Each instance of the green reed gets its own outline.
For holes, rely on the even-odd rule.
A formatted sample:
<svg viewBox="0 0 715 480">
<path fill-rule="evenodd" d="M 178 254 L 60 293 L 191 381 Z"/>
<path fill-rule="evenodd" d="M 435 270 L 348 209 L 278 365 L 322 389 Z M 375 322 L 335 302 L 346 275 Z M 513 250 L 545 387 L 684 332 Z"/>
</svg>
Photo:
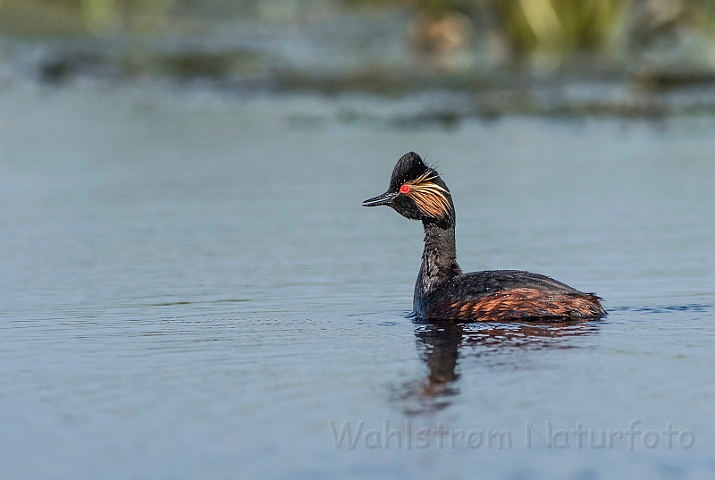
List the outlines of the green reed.
<svg viewBox="0 0 715 480">
<path fill-rule="evenodd" d="M 630 0 L 493 0 L 492 6 L 507 37 L 516 51 L 543 51 L 553 53 L 565 53 L 581 50 L 602 50 L 610 46 L 622 31 L 626 22 Z"/>
<path fill-rule="evenodd" d="M 86 30 L 94 32 L 104 32 L 114 30 L 152 30 L 166 21 L 169 9 L 176 0 L 0 0 L 0 27 L 21 33 L 49 33 L 66 31 L 71 32 Z"/>
</svg>

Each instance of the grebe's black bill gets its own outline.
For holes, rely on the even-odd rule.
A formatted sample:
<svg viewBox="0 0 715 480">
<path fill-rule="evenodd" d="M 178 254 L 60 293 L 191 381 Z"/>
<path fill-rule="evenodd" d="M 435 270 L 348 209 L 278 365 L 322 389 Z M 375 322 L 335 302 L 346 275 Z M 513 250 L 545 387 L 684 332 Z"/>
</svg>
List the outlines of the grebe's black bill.
<svg viewBox="0 0 715 480">
<path fill-rule="evenodd" d="M 384 205 L 389 205 L 394 199 L 397 195 L 396 193 L 386 192 L 378 196 L 363 201 L 362 205 L 366 207 L 370 207 Z"/>
</svg>

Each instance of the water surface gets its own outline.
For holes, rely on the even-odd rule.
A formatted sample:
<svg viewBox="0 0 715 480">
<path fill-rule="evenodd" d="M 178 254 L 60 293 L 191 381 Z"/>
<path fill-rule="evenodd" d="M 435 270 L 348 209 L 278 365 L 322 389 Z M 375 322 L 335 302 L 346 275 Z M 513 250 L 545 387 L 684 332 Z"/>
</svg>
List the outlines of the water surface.
<svg viewBox="0 0 715 480">
<path fill-rule="evenodd" d="M 309 97 L 225 98 L 188 94 L 148 95 L 141 89 L 87 89 L 80 85 L 54 89 L 14 86 L 0 90 L 0 460 L 6 478 L 178 478 L 586 478 L 711 478 L 715 469 L 715 387 L 713 380 L 715 325 L 715 122 L 710 118 L 675 118 L 660 122 L 523 118 L 468 122 L 453 130 L 405 130 L 330 122 L 338 101 Z M 411 295 L 421 255 L 421 227 L 386 209 L 361 209 L 361 200 L 385 191 L 394 160 L 413 149 L 437 164 L 456 203 L 458 258 L 464 270 L 519 268 L 543 273 L 603 297 L 610 314 L 604 321 L 573 325 L 430 325 L 410 319 Z M 612 448 L 578 448 L 572 435 L 567 450 L 525 443 L 526 421 L 544 435 L 549 421 L 555 430 L 625 431 L 634 419 L 641 431 L 655 430 L 661 441 L 653 450 L 615 437 Z M 405 447 L 405 421 L 413 428 L 510 432 L 513 446 L 468 448 L 457 434 L 454 448 L 431 433 L 429 448 Z M 335 446 L 330 421 L 339 431 L 346 422 L 364 427 L 354 449 Z M 403 430 L 403 448 L 369 448 L 387 421 L 390 429 Z M 662 432 L 668 422 L 677 431 L 692 430 L 694 446 L 668 448 Z"/>
</svg>

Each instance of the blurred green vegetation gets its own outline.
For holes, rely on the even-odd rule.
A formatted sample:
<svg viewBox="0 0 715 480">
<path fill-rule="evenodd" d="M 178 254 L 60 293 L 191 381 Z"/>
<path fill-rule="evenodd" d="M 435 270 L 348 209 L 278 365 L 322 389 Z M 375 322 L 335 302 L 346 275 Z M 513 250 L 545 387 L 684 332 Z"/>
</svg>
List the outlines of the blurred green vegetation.
<svg viewBox="0 0 715 480">
<path fill-rule="evenodd" d="M 715 1 L 711 0 L 342 0 L 346 4 L 366 7 L 401 7 L 438 17 L 456 13 L 465 15 L 481 28 L 491 28 L 498 32 L 514 54 L 540 52 L 560 55 L 582 50 L 601 51 L 613 49 L 621 39 L 620 47 L 652 38 L 670 34 L 675 27 L 686 27 L 711 35 L 715 33 Z"/>
<path fill-rule="evenodd" d="M 500 24 L 514 48 L 520 51 L 543 50 L 553 52 L 569 52 L 583 49 L 594 50 L 603 49 L 612 43 L 621 31 L 625 23 L 626 1 L 622 0 L 508 0 L 492 2 Z"/>
<path fill-rule="evenodd" d="M 485 38 L 485 33 L 496 34 L 513 55 L 545 54 L 559 56 L 585 50 L 598 52 L 624 50 L 635 43 L 646 43 L 657 37 L 668 36 L 674 29 L 685 27 L 711 35 L 715 30 L 715 1 L 711 0 L 309 0 L 182 0 L 0 0 L 0 33 L 39 35 L 127 32 L 151 32 L 176 25 L 181 13 L 191 12 L 203 15 L 210 11 L 214 12 L 213 20 L 224 18 L 226 12 L 278 12 L 288 20 L 307 3 L 330 5 L 350 9 L 390 10 L 399 9 L 409 12 L 420 21 L 412 23 L 412 28 L 437 31 L 434 37 L 449 38 L 453 44 L 470 41 L 470 32 L 475 31 L 477 38 Z M 412 36 L 429 49 L 430 33 L 423 35 L 411 31 Z M 437 25 L 437 21 L 451 16 L 455 21 Z"/>
<path fill-rule="evenodd" d="M 96 33 L 120 30 L 149 31 L 159 29 L 167 22 L 169 9 L 176 0 L 0 0 L 0 30 L 13 34 L 38 35 L 68 34 L 92 32 Z"/>
</svg>

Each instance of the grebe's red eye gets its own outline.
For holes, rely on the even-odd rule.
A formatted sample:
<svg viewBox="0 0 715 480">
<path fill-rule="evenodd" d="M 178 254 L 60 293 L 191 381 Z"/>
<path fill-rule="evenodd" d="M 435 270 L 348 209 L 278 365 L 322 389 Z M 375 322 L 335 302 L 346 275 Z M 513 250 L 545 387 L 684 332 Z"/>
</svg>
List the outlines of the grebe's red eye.
<svg viewBox="0 0 715 480">
<path fill-rule="evenodd" d="M 403 184 L 400 188 L 400 192 L 405 194 L 409 192 L 410 190 L 410 186 L 406 184 Z"/>
</svg>

